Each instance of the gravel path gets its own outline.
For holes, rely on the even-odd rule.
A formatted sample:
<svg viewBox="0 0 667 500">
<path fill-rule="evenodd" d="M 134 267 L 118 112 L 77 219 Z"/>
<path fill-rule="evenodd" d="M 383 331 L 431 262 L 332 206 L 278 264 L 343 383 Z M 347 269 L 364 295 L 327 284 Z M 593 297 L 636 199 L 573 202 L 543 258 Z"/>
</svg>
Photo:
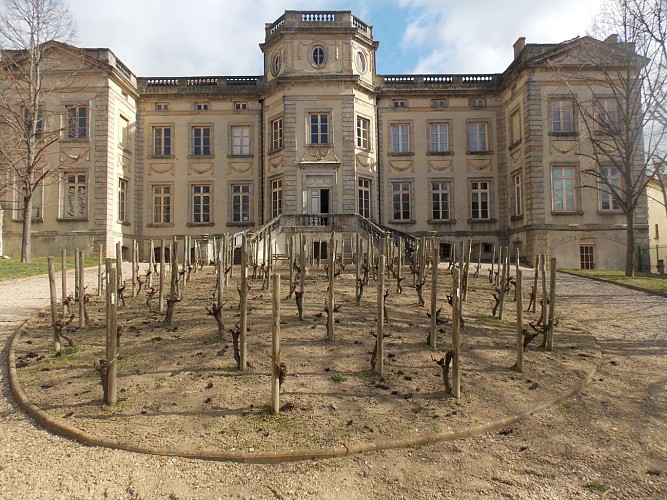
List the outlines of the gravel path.
<svg viewBox="0 0 667 500">
<path fill-rule="evenodd" d="M 603 495 L 592 488 L 597 485 L 608 487 L 608 498 L 667 498 L 667 299 L 559 273 L 557 315 L 575 318 L 596 336 L 606 357 L 594 383 L 575 399 L 532 417 L 509 431 L 416 449 L 389 451 L 346 458 L 272 466 L 219 463 L 151 456 L 82 446 L 43 431 L 17 409 L 8 392 L 6 357 L 9 336 L 25 317 L 48 305 L 48 282 L 44 276 L 0 284 L 0 329 L 2 393 L 0 397 L 0 498 L 387 498 L 598 498 Z"/>
</svg>

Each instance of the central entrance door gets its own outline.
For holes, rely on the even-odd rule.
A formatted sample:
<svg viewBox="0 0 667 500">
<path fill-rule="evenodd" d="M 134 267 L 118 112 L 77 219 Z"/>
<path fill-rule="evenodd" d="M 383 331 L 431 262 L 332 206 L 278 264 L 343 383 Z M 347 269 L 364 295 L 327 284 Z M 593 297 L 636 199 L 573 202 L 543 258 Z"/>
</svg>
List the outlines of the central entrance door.
<svg viewBox="0 0 667 500">
<path fill-rule="evenodd" d="M 309 212 L 312 214 L 326 214 L 330 213 L 330 200 L 331 190 L 328 188 L 308 188 L 309 208 Z M 328 217 L 319 215 L 311 217 L 310 225 L 328 225 Z"/>
</svg>

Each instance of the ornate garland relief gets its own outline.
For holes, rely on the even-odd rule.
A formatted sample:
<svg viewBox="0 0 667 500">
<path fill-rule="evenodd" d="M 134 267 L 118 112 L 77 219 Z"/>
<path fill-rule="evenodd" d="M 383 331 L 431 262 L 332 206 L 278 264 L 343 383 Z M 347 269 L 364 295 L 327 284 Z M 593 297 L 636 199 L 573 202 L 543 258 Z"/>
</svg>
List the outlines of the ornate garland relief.
<svg viewBox="0 0 667 500">
<path fill-rule="evenodd" d="M 174 175 L 174 163 L 151 163 L 149 167 L 149 175 L 156 174 L 160 175 L 165 174 Z"/>
<path fill-rule="evenodd" d="M 467 167 L 468 171 L 482 171 L 487 169 L 491 170 L 492 166 L 492 159 L 468 159 L 467 162 Z"/>
<path fill-rule="evenodd" d="M 252 173 L 253 166 L 253 162 L 229 162 L 228 167 L 228 175 L 231 175 L 235 173 Z"/>
<path fill-rule="evenodd" d="M 391 160 L 390 163 L 392 169 L 398 172 L 404 172 L 409 171 L 414 173 L 414 160 Z"/>
<path fill-rule="evenodd" d="M 213 163 L 189 163 L 188 168 L 188 175 L 192 175 L 193 172 L 197 174 L 205 174 L 209 173 L 213 176 L 214 167 Z"/>
<path fill-rule="evenodd" d="M 330 161 L 341 162 L 337 156 L 333 150 L 333 148 L 325 148 L 313 146 L 309 146 L 300 161 L 300 163 L 307 162 L 317 162 L 325 160 Z"/>
<path fill-rule="evenodd" d="M 430 172 L 434 171 L 441 172 L 450 171 L 448 172 L 453 172 L 453 160 L 428 160 L 428 171 Z"/>
<path fill-rule="evenodd" d="M 521 150 L 518 150 L 510 154 L 511 165 L 515 166 L 523 163 L 523 155 Z"/>
<path fill-rule="evenodd" d="M 363 168 L 367 169 L 371 171 L 375 171 L 376 164 L 376 160 L 374 158 L 361 154 L 356 154 L 356 166 L 359 168 Z"/>
<path fill-rule="evenodd" d="M 550 148 L 550 153 L 554 153 L 567 154 L 571 153 L 575 154 L 579 154 L 579 145 L 578 141 L 555 141 L 551 138 L 549 142 Z"/>
<path fill-rule="evenodd" d="M 281 153 L 280 155 L 274 157 L 270 157 L 268 160 L 269 164 L 269 167 L 273 169 L 280 169 L 284 167 L 283 163 L 284 157 Z"/>
<path fill-rule="evenodd" d="M 65 163 L 73 161 L 90 161 L 90 147 L 86 146 L 71 146 L 69 145 L 65 147 L 61 147 L 61 157 L 60 159 L 61 163 Z"/>
<path fill-rule="evenodd" d="M 131 159 L 127 154 L 126 156 L 123 152 L 119 152 L 118 155 L 118 168 L 121 169 L 130 169 L 131 167 Z"/>
</svg>

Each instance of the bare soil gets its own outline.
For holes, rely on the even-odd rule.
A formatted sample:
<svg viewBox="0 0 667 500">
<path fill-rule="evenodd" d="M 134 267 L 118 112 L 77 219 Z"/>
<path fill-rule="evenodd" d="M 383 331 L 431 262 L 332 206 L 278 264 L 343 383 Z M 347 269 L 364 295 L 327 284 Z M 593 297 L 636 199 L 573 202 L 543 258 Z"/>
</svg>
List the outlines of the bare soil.
<svg viewBox="0 0 667 500">
<path fill-rule="evenodd" d="M 375 340 L 368 332 L 375 331 L 376 283 L 372 279 L 359 306 L 355 306 L 355 276 L 351 265 L 335 281 L 336 304 L 341 306 L 335 317 L 335 341 L 327 340 L 325 303 L 327 280 L 323 267 L 310 269 L 306 281 L 304 321 L 299 321 L 294 299 L 288 299 L 288 270 L 282 268 L 281 301 L 282 360 L 289 370 L 280 395 L 281 413 L 270 414 L 271 291 L 264 289 L 262 280 L 250 280 L 248 350 L 249 370 L 243 374 L 236 369 L 229 331 L 220 341 L 213 317 L 206 314 L 205 306 L 212 306 L 215 276 L 208 266 L 191 275 L 175 314 L 175 329 L 165 328 L 162 315 L 148 310 L 144 291 L 119 308 L 119 323 L 122 327 L 118 374 L 118 403 L 112 407 L 103 406 L 100 378 L 92 364 L 105 356 L 105 315 L 103 297 L 93 297 L 88 307 L 92 322 L 84 329 L 66 333 L 75 343 L 56 358 L 53 352 L 48 313 L 43 313 L 24 328 L 17 350 L 20 382 L 29 398 L 49 414 L 91 434 L 136 444 L 185 452 L 235 450 L 249 452 L 295 450 L 387 441 L 471 427 L 522 411 L 559 396 L 577 384 L 600 362 L 599 347 L 588 331 L 570 315 L 560 314 L 553 353 L 539 350 L 540 336 L 527 348 L 524 373 L 512 369 L 516 359 L 514 291 L 507 295 L 503 321 L 490 316 L 494 302 L 487 272 L 471 280 L 463 314 L 466 326 L 462 331 L 462 396 L 459 402 L 445 393 L 441 368 L 434 363 L 451 345 L 451 321 L 439 326 L 436 353 L 427 344 L 430 322 L 409 277 L 404 281 L 403 294 L 396 293 L 396 281 L 387 279 L 389 324 L 385 325 L 385 376 L 380 378 L 371 371 L 370 360 Z M 229 329 L 239 321 L 238 269 L 225 291 L 224 322 Z M 441 317 L 452 318 L 445 296 L 453 288 L 450 274 L 441 266 L 438 279 L 438 305 L 444 307 Z M 535 314 L 525 312 L 524 322 L 536 319 Z M 428 280 L 423 298 L 430 304 Z M 525 271 L 524 284 L 533 272 Z M 512 434 L 511 427 L 499 435 Z"/>
</svg>

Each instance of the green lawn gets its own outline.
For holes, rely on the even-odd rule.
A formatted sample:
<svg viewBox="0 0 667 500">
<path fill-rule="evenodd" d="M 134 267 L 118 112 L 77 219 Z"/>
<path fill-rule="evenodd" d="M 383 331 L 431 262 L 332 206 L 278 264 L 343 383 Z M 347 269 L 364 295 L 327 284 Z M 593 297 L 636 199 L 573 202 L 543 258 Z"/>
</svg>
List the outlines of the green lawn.
<svg viewBox="0 0 667 500">
<path fill-rule="evenodd" d="M 646 273 L 638 273 L 633 277 L 626 277 L 623 271 L 586 270 L 574 269 L 567 269 L 564 271 L 583 276 L 587 276 L 618 283 L 630 285 L 649 291 L 654 291 L 667 293 L 667 275 L 663 275 Z"/>
<path fill-rule="evenodd" d="M 33 276 L 47 273 L 48 269 L 47 258 L 33 258 L 33 263 L 21 263 L 19 258 L 14 258 L 10 259 L 0 259 L 0 282 L 18 278 Z M 85 266 L 92 266 L 97 265 L 97 258 L 85 258 Z M 61 258 L 54 258 L 54 268 L 57 273 L 61 268 Z M 66 265 L 68 269 L 74 269 L 74 258 L 66 258 Z"/>
</svg>

